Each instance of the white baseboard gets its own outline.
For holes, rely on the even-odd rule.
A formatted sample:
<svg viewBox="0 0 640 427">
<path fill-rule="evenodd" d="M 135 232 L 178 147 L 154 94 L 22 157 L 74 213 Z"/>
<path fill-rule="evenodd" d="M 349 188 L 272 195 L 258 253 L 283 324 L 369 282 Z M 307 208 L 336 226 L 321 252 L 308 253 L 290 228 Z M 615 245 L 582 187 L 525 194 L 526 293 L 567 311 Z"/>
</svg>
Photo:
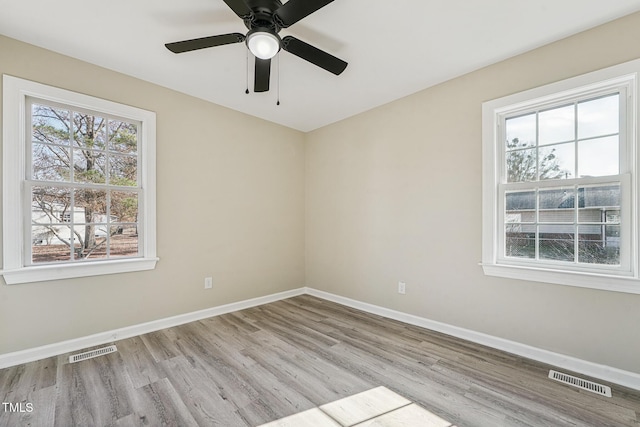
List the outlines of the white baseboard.
<svg viewBox="0 0 640 427">
<path fill-rule="evenodd" d="M 300 295 L 305 293 L 305 288 L 297 289 L 210 308 L 135 325 L 52 344 L 0 355 L 0 369 L 84 349 L 88 347 L 101 345 L 159 330 L 203 319 L 253 307 Z"/>
<path fill-rule="evenodd" d="M 439 332 L 534 360 L 637 390 L 640 390 L 640 374 L 583 360 L 482 333 L 359 301 L 307 287 L 297 289 L 233 303 L 113 330 L 48 345 L 0 355 L 0 369 L 84 349 L 88 347 L 101 345 L 159 330 L 199 320 L 261 305 L 304 294 L 310 295 L 350 307 L 381 316 Z"/>
<path fill-rule="evenodd" d="M 512 341 L 459 327 L 439 322 L 344 297 L 307 287 L 304 293 L 377 315 L 439 332 L 496 349 L 551 365 L 602 380 L 621 385 L 636 390 L 640 390 L 640 374 L 612 367 L 591 362 Z"/>
</svg>

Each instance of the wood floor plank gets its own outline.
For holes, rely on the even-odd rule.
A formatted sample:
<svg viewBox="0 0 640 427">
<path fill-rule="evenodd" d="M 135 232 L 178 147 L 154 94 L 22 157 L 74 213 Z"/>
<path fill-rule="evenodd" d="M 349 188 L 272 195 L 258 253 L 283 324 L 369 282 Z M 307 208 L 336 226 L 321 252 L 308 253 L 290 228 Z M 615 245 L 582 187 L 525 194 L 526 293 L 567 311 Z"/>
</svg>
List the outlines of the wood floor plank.
<svg viewBox="0 0 640 427">
<path fill-rule="evenodd" d="M 51 357 L 45 359 L 22 365 L 15 366 L 7 369 L 0 370 L 0 398 L 2 398 L 2 402 L 11 402 L 29 393 L 55 385 L 56 379 L 56 357 Z"/>
<path fill-rule="evenodd" d="M 29 392 L 24 399 L 19 402 L 21 404 L 20 409 L 23 412 L 5 412 L 3 407 L 0 407 L 0 427 L 31 426 L 46 427 L 50 427 L 54 426 L 55 414 L 56 390 L 56 386 L 52 386 L 45 388 L 41 388 L 37 390 Z M 12 402 L 11 400 L 7 401 L 3 399 L 3 402 Z M 31 405 L 27 407 L 27 402 Z"/>
<path fill-rule="evenodd" d="M 181 353 L 175 344 L 176 342 L 173 332 L 173 328 L 164 329 L 164 330 L 148 333 L 140 336 L 140 338 L 143 342 L 153 358 L 156 362 L 169 359 L 180 355 Z"/>
<path fill-rule="evenodd" d="M 284 384 L 301 392 L 312 402 L 327 402 L 332 401 L 346 394 L 353 393 L 367 388 L 369 384 L 350 372 L 342 370 L 320 358 L 304 352 L 288 352 L 287 347 L 281 348 L 275 347 L 262 347 L 255 349 L 248 349 L 243 352 L 255 359 L 260 365 L 269 371 L 275 373 Z"/>
<path fill-rule="evenodd" d="M 522 426 L 541 427 L 554 427 L 573 426 L 580 425 L 578 420 L 569 414 L 555 410 L 539 403 L 532 399 L 526 400 L 526 405 L 523 405 L 524 400 L 515 399 L 511 398 L 512 394 L 501 392 L 493 388 L 486 388 L 478 386 L 474 386 L 464 395 L 484 406 L 498 408 L 508 414 L 507 418 L 511 424 Z"/>
<path fill-rule="evenodd" d="M 610 384 L 614 397 L 608 398 L 551 381 L 546 377 L 550 366 L 415 326 L 384 318 L 307 295 L 297 297 L 162 330 L 117 342 L 118 352 L 72 364 L 67 363 L 69 354 L 0 370 L 0 397 L 3 401 L 31 403 L 35 409 L 29 413 L 0 412 L 0 427 L 25 425 L 42 426 L 189 426 L 252 427 L 288 417 L 352 395 L 382 386 L 416 404 L 415 413 L 427 417 L 429 413 L 458 427 L 474 426 L 554 426 L 629 426 L 640 427 L 640 392 Z M 395 422 L 405 422 L 405 414 L 398 413 Z"/>
<path fill-rule="evenodd" d="M 58 425 L 109 425 L 119 419 L 132 413 L 130 401 L 129 385 L 125 373 L 125 368 L 119 353 L 113 353 L 76 363 L 58 363 L 58 391 L 59 395 L 56 401 L 56 417 L 59 421 Z"/>
<path fill-rule="evenodd" d="M 222 389 L 208 376 L 204 376 L 201 371 L 184 357 L 176 357 L 162 363 L 168 374 L 168 378 L 196 421 L 199 426 L 216 426 L 223 427 L 239 425 L 240 421 L 235 413 L 237 409 L 231 400 L 227 399 Z"/>
<path fill-rule="evenodd" d="M 176 390 L 167 378 L 164 378 L 133 391 L 133 400 L 137 417 L 141 425 L 158 426 L 166 426 L 185 427 L 198 426 L 198 424 Z"/>
<path fill-rule="evenodd" d="M 118 343 L 118 348 L 123 360 L 124 366 L 134 388 L 142 387 L 166 377 L 165 373 L 149 351 L 143 340 L 139 337 L 134 337 L 130 339 L 123 340 Z"/>
</svg>

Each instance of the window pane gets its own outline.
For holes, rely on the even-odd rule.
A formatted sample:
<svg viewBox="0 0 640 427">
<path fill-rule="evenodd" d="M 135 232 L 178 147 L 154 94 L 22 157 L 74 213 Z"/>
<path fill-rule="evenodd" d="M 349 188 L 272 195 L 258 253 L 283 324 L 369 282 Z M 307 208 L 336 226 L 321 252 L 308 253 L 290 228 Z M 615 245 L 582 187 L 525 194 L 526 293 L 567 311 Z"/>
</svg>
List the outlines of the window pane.
<svg viewBox="0 0 640 427">
<path fill-rule="evenodd" d="M 507 173 L 507 182 L 520 182 L 537 181 L 537 168 L 536 170 L 537 161 L 536 148 L 532 149 L 528 149 L 512 151 L 506 153 Z"/>
<path fill-rule="evenodd" d="M 620 184 L 616 184 L 612 185 L 608 185 L 588 187 L 582 187 L 578 189 L 580 204 L 581 211 L 592 209 L 604 210 L 606 208 L 620 208 Z"/>
<path fill-rule="evenodd" d="M 540 148 L 539 156 L 539 171 L 541 180 L 550 179 L 567 179 L 575 177 L 575 143 L 566 143 Z"/>
<path fill-rule="evenodd" d="M 619 133 L 619 94 L 615 94 L 609 96 L 578 103 L 578 138 L 582 139 L 600 136 L 615 134 Z"/>
<path fill-rule="evenodd" d="M 51 225 L 45 226 L 33 225 L 31 228 L 32 250 L 32 263 L 45 263 L 61 261 L 69 261 L 71 258 L 70 242 L 71 230 L 69 226 L 65 225 Z"/>
<path fill-rule="evenodd" d="M 129 257 L 138 256 L 138 239 L 137 226 L 134 224 L 120 224 L 112 228 L 112 234 L 110 240 L 110 257 Z"/>
<path fill-rule="evenodd" d="M 80 210 L 83 214 L 84 220 L 83 222 L 89 223 L 96 222 L 106 223 L 106 191 L 102 190 L 86 189 L 76 189 L 74 194 L 76 210 Z"/>
<path fill-rule="evenodd" d="M 532 147 L 536 145 L 536 114 L 532 113 L 525 116 L 517 117 L 505 120 L 507 150 L 520 147 Z"/>
<path fill-rule="evenodd" d="M 579 209 L 578 216 L 578 221 L 582 223 L 597 223 L 604 222 L 604 211 L 600 209 L 596 209 L 590 208 L 592 209 Z"/>
<path fill-rule="evenodd" d="M 86 244 L 82 247 L 78 247 L 76 254 L 76 259 L 89 259 L 87 260 L 103 259 L 107 258 L 107 236 L 100 233 L 101 228 L 97 226 L 86 225 L 89 230 L 93 229 L 97 233 L 93 239 L 89 241 L 89 244 Z"/>
<path fill-rule="evenodd" d="M 573 225 L 539 225 L 539 259 L 562 261 L 574 261 L 574 241 L 575 241 Z"/>
<path fill-rule="evenodd" d="M 64 188 L 50 187 L 33 187 L 31 193 L 32 206 L 31 209 L 31 218 L 32 224 L 42 225 L 51 224 L 57 224 L 71 221 L 71 199 L 69 190 Z"/>
<path fill-rule="evenodd" d="M 32 246 L 32 263 L 63 261 L 68 261 L 70 257 L 70 246 L 72 237 L 71 228 L 65 223 L 70 223 L 73 218 L 70 193 L 68 189 L 53 187 L 33 187 L 31 194 L 32 200 L 31 216 L 32 222 L 31 230 Z"/>
<path fill-rule="evenodd" d="M 580 177 L 616 175 L 619 173 L 619 149 L 618 136 L 607 137 L 582 141 L 579 142 L 578 161 L 578 171 Z"/>
<path fill-rule="evenodd" d="M 568 223 L 573 223 L 575 216 L 574 210 L 575 194 L 573 190 L 568 190 L 558 189 L 556 190 L 547 190 L 539 192 L 539 222 Z"/>
<path fill-rule="evenodd" d="M 109 157 L 109 177 L 111 185 L 126 186 L 137 186 L 137 158 L 133 156 L 123 156 L 114 154 Z"/>
<path fill-rule="evenodd" d="M 560 107 L 544 111 L 539 113 L 539 145 L 543 145 L 560 142 L 571 141 L 575 140 L 575 128 L 574 105 L 567 105 L 569 106 Z"/>
<path fill-rule="evenodd" d="M 104 230 L 107 223 L 106 206 L 106 191 L 102 190 L 86 189 L 76 189 L 74 194 L 76 209 L 82 212 L 83 221 L 74 228 L 75 234 L 75 255 L 77 259 L 95 258 L 99 258 L 106 254 L 106 237 L 104 232 L 101 233 L 101 229 Z"/>
<path fill-rule="evenodd" d="M 609 224 L 620 224 L 620 211 L 618 210 L 608 210 L 606 211 L 605 212 L 605 222 Z"/>
<path fill-rule="evenodd" d="M 109 120 L 109 150 L 125 154 L 133 154 L 137 153 L 137 126 L 133 124 L 125 122 L 113 120 Z"/>
<path fill-rule="evenodd" d="M 569 188 L 570 189 L 563 189 L 541 190 L 539 193 L 539 207 L 542 211 L 543 209 L 560 210 L 573 209 L 575 204 L 575 193 L 573 189 Z"/>
<path fill-rule="evenodd" d="M 32 104 L 32 137 L 34 142 L 39 142 L 69 146 L 69 137 L 70 115 L 69 111 L 65 110 L 37 104 Z"/>
<path fill-rule="evenodd" d="M 74 112 L 73 116 L 74 126 L 74 142 L 75 146 L 84 149 L 106 149 L 106 119 L 101 117 L 88 114 Z"/>
<path fill-rule="evenodd" d="M 620 219 L 620 212 L 621 192 L 620 185 L 610 185 L 606 186 L 598 186 L 579 188 L 578 192 L 580 205 L 579 214 L 578 218 L 580 222 L 600 222 L 619 223 Z"/>
<path fill-rule="evenodd" d="M 523 192 L 511 192 L 506 194 L 506 208 L 507 212 L 511 211 L 534 210 L 536 206 L 536 200 L 534 191 L 527 191 Z"/>
<path fill-rule="evenodd" d="M 110 208 L 111 218 L 111 222 L 129 222 L 134 223 L 138 221 L 138 195 L 136 192 L 120 191 L 111 191 L 111 204 Z"/>
<path fill-rule="evenodd" d="M 579 227 L 579 246 L 579 262 L 597 264 L 616 265 L 620 264 L 620 225 L 587 225 Z"/>
<path fill-rule="evenodd" d="M 509 224 L 506 229 L 505 244 L 505 256 L 510 257 L 527 258 L 531 259 L 535 258 L 535 226 L 529 226 L 517 224 Z"/>
<path fill-rule="evenodd" d="M 74 162 L 74 181 L 76 182 L 102 184 L 106 183 L 105 170 L 106 158 L 105 153 L 91 150 L 85 150 L 73 149 L 74 154 L 73 158 Z"/>
<path fill-rule="evenodd" d="M 534 223 L 536 218 L 536 193 L 533 191 L 524 191 L 522 192 L 510 192 L 505 195 L 505 206 L 506 210 L 505 215 L 505 255 L 509 257 L 531 258 L 535 258 L 535 227 Z"/>
<path fill-rule="evenodd" d="M 70 159 L 69 148 L 55 145 L 35 143 L 32 146 L 32 177 L 34 180 L 57 181 L 69 181 L 70 177 Z"/>
</svg>

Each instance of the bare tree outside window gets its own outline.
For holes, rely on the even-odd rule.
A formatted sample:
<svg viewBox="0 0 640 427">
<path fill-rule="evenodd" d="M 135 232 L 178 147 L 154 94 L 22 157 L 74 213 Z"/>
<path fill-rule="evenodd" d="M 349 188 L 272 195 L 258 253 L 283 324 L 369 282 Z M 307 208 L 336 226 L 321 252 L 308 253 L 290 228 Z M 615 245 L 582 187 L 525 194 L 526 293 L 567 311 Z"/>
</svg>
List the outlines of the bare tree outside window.
<svg viewBox="0 0 640 427">
<path fill-rule="evenodd" d="M 138 256 L 138 125 L 121 119 L 33 102 L 31 110 L 31 173 L 32 227 L 32 263 Z"/>
<path fill-rule="evenodd" d="M 507 151 L 506 160 L 507 164 L 508 182 L 527 182 L 539 180 L 567 178 L 570 177 L 570 172 L 562 168 L 555 153 L 556 149 L 554 148 L 544 151 L 533 148 L 527 148 L 528 144 L 520 142 L 519 138 L 513 138 L 510 142 L 508 139 L 506 143 Z"/>
</svg>

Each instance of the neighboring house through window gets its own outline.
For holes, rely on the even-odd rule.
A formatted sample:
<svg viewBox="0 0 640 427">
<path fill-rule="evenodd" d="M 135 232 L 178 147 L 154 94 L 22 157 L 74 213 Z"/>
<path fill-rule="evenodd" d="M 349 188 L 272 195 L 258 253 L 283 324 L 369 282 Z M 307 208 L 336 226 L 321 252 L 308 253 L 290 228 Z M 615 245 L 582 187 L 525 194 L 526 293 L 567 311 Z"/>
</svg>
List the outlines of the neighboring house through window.
<svg viewBox="0 0 640 427">
<path fill-rule="evenodd" d="M 157 260 L 155 256 L 155 113 L 4 75 L 4 102 L 3 169 L 4 173 L 3 212 L 3 274 L 7 283 L 15 283 L 149 269 L 154 267 Z"/>
<path fill-rule="evenodd" d="M 554 283 L 636 293 L 640 293 L 638 277 L 638 149 L 636 128 L 638 120 L 638 76 L 640 61 L 636 61 L 484 103 L 483 110 L 483 265 L 485 274 Z"/>
</svg>

